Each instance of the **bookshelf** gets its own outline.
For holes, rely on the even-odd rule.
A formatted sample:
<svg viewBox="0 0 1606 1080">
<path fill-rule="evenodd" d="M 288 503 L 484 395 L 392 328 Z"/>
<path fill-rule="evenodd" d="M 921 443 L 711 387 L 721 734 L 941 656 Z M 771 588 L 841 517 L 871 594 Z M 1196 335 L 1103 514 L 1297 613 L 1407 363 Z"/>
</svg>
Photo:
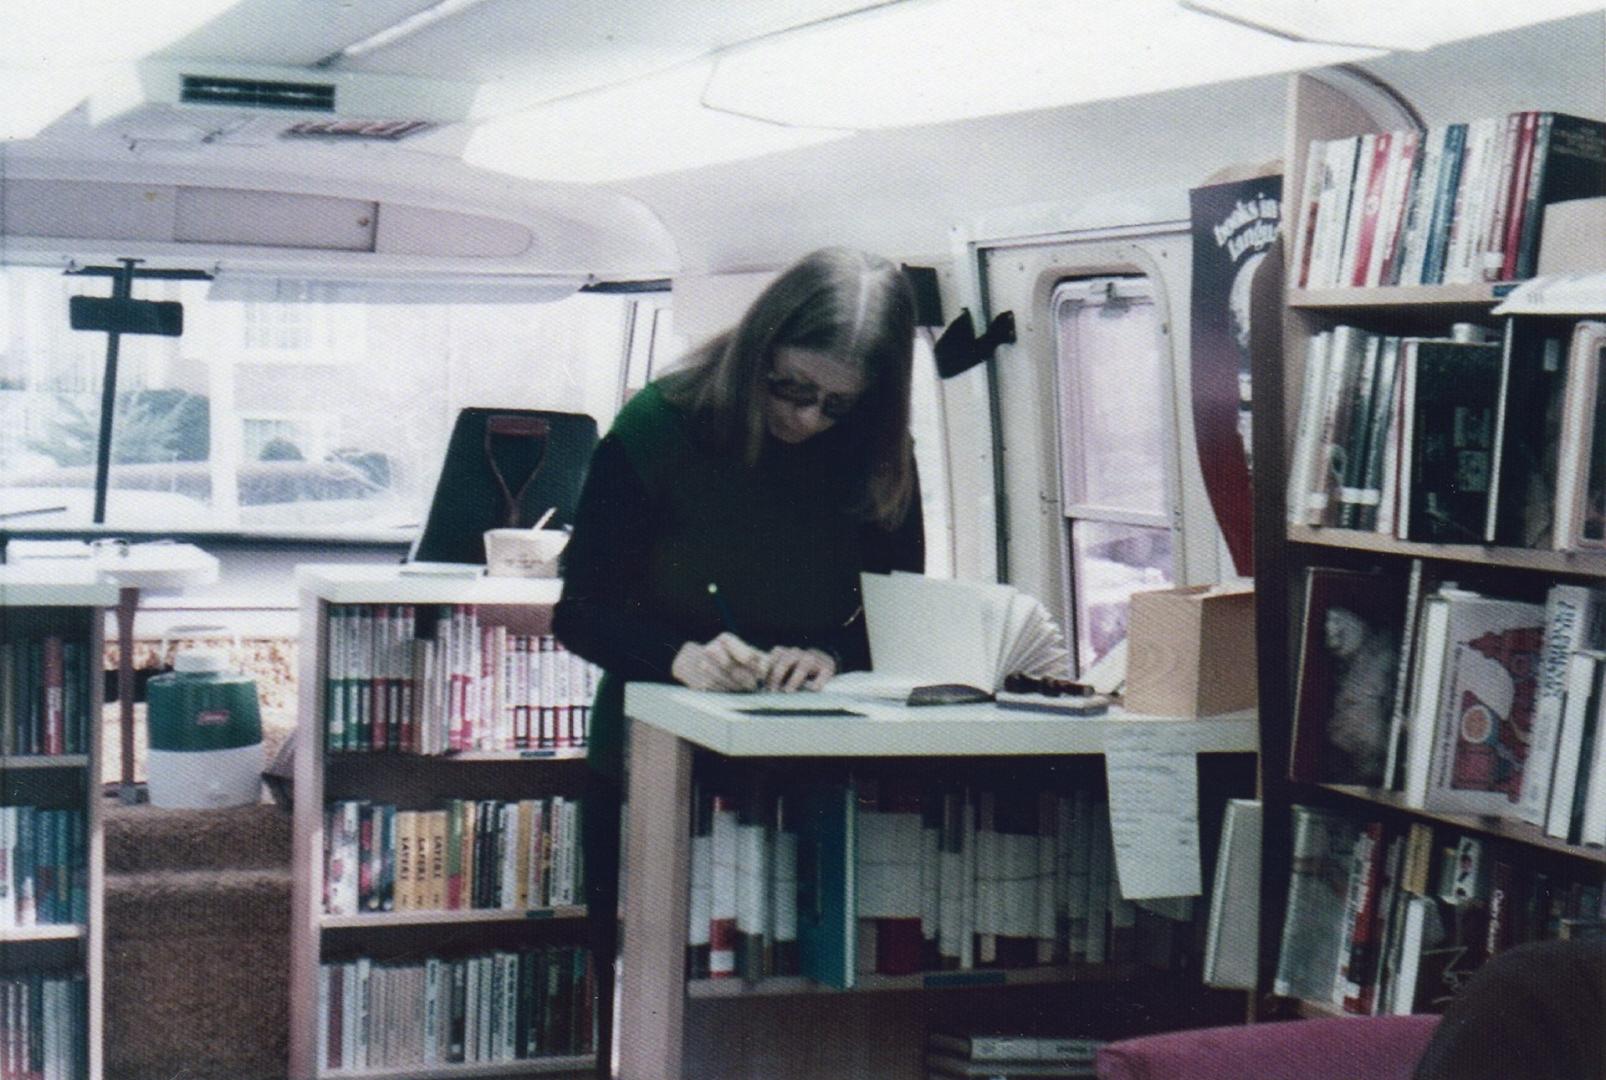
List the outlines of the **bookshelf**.
<svg viewBox="0 0 1606 1080">
<path fill-rule="evenodd" d="M 1597 585 L 1606 579 L 1606 553 L 1536 550 L 1491 545 L 1408 542 L 1377 533 L 1327 526 L 1291 525 L 1287 515 L 1287 482 L 1301 409 L 1307 344 L 1313 335 L 1343 323 L 1386 334 L 1446 335 L 1452 323 L 1474 321 L 1499 329 L 1490 309 L 1514 286 L 1509 282 L 1345 288 L 1296 288 L 1298 269 L 1285 249 L 1281 275 L 1258 282 L 1254 303 L 1257 620 L 1259 698 L 1262 718 L 1261 788 L 1265 807 L 1261 909 L 1261 1015 L 1350 1015 L 1330 1001 L 1278 999 L 1272 992 L 1291 877 L 1294 835 L 1290 807 L 1297 804 L 1335 812 L 1354 822 L 1382 821 L 1386 838 L 1422 824 L 1432 828 L 1434 858 L 1462 837 L 1474 837 L 1488 861 L 1502 862 L 1518 877 L 1599 889 L 1606 880 L 1606 851 L 1556 839 L 1541 827 L 1503 816 L 1423 810 L 1410 805 L 1401 792 L 1359 784 L 1293 779 L 1293 755 L 1306 573 L 1312 566 L 1382 571 L 1404 578 L 1414 560 L 1423 565 L 1424 581 L 1465 581 L 1488 595 L 1514 595 L 1541 602 L 1552 582 Z M 1285 190 L 1290 196 L 1290 237 L 1301 236 L 1308 149 L 1313 139 L 1334 140 L 1387 129 L 1340 91 L 1319 79 L 1301 75 L 1290 78 L 1285 149 Z"/>
<path fill-rule="evenodd" d="M 293 798 L 290 1076 L 298 1080 L 326 1077 L 422 1078 L 531 1076 L 586 1071 L 594 1056 L 580 1032 L 591 1015 L 583 965 L 585 907 L 577 873 L 558 874 L 555 854 L 541 859 L 550 881 L 523 861 L 479 862 L 492 873 L 449 883 L 444 875 L 499 845 L 486 822 L 543 830 L 554 853 L 564 844 L 552 831 L 566 827 L 577 842 L 577 818 L 563 818 L 555 807 L 578 800 L 584 783 L 583 719 L 565 722 L 555 681 L 542 682 L 514 642 L 538 642 L 551 634 L 551 612 L 561 589 L 557 580 L 411 575 L 398 566 L 310 565 L 297 568 L 303 648 Z M 443 1009 L 457 968 L 467 994 L 475 983 L 510 988 L 495 1023 L 510 1022 L 506 1038 L 475 1060 L 471 1032 L 461 1060 L 435 1044 L 428 1065 L 420 1060 L 428 1031 L 453 1042 L 445 1015 L 437 1028 L 420 1022 L 426 1000 Z M 352 805 L 351 815 L 385 836 L 383 808 L 394 808 L 396 844 L 393 880 L 381 855 L 370 878 L 349 879 L 325 847 L 351 844 L 331 809 Z M 341 997 L 384 967 L 393 981 L 386 990 L 370 982 L 368 1052 L 332 1037 L 334 971 L 341 973 Z M 353 676 L 373 700 L 363 748 L 333 746 L 329 720 L 350 717 L 350 696 L 336 698 Z M 400 840 L 405 835 L 417 851 L 429 840 L 444 854 L 411 893 Z M 459 839 L 449 849 L 424 826 L 399 824 L 408 814 L 454 820 Z M 561 988 L 562 1030 L 556 1008 L 539 1013 L 529 1005 L 535 983 L 550 978 Z M 469 715 L 467 702 L 476 687 L 499 706 Z M 383 611 L 391 620 L 389 636 L 356 617 Z M 452 699 L 446 690 L 472 670 L 482 675 Z M 587 685 L 577 675 L 564 702 L 581 700 Z M 384 735 L 372 717 L 392 712 L 399 717 Z M 487 883 L 493 878 L 518 895 L 502 900 Z M 413 643 L 398 654 L 377 647 L 386 640 Z M 533 1028 L 543 1032 L 521 1051 L 512 1046 Z M 539 799 L 531 819 L 518 818 L 517 806 Z M 515 956 L 516 969 L 478 958 Z M 389 904 L 373 885 L 392 879 Z M 463 823 L 481 821 L 480 839 Z M 488 818 L 484 806 L 511 809 Z M 342 1025 L 354 1015 L 347 1006 L 339 1014 Z M 481 808 L 473 820 L 462 804 Z"/>
<path fill-rule="evenodd" d="M 871 767 L 893 761 L 899 770 L 921 775 L 937 761 L 968 771 L 990 768 L 1027 770 L 1055 763 L 1102 769 L 1101 756 L 1134 738 L 1194 757 L 1201 770 L 1237 762 L 1247 765 L 1257 748 L 1257 721 L 1251 713 L 1199 720 L 1123 715 L 1066 719 L 979 705 L 907 707 L 824 693 L 807 703 L 824 708 L 845 707 L 858 714 L 775 718 L 743 714 L 747 696 L 698 693 L 674 686 L 635 683 L 627 689 L 626 712 L 632 718 L 623 953 L 620 1013 L 621 1077 L 632 1080 L 759 1074 L 777 1080 L 828 1075 L 919 1078 L 926 1029 L 941 1025 L 1063 1023 L 1068 1015 L 1091 1025 L 1111 1001 L 1142 999 L 1147 1024 L 1197 1008 L 1215 1008 L 1209 1021 L 1190 1013 L 1195 1027 L 1243 1016 L 1243 995 L 1219 990 L 1206 1006 L 1191 1002 L 1177 972 L 1157 972 L 1135 963 L 1047 963 L 1036 967 L 947 969 L 896 975 L 861 973 L 851 989 L 836 989 L 802 976 L 688 979 L 693 776 L 698 755 L 716 754 L 724 764 L 757 763 L 775 771 L 846 762 Z M 1201 778 L 1200 794 L 1213 798 L 1225 786 Z"/>
<path fill-rule="evenodd" d="M 0 980 L 10 1001 L 21 986 L 29 1000 L 41 995 L 46 1037 L 40 1045 L 45 1057 L 33 1064 L 70 1080 L 100 1080 L 103 1074 L 104 976 L 104 859 L 100 783 L 100 718 L 104 700 L 102 669 L 104 616 L 118 602 L 117 586 L 88 579 L 52 580 L 47 572 L 0 567 L 0 682 L 4 682 L 0 739 L 0 814 L 4 814 L 8 868 L 21 870 L 26 832 L 38 839 L 46 812 L 69 829 L 55 835 L 68 840 L 58 862 L 56 894 L 46 903 L 33 873 L 32 915 L 18 914 L 22 893 L 17 875 L 7 882 L 10 894 L 0 906 Z M 50 707 L 50 684 L 59 687 L 59 711 Z M 0 1038 L 10 1034 L 0 1018 Z"/>
</svg>

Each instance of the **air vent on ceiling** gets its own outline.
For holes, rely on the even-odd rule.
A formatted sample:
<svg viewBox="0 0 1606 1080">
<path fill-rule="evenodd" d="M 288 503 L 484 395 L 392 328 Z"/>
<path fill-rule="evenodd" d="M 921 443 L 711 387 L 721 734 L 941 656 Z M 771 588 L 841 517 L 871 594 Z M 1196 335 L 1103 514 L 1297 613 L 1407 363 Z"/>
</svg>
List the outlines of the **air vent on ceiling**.
<svg viewBox="0 0 1606 1080">
<path fill-rule="evenodd" d="M 427 129 L 466 121 L 471 115 L 478 87 L 475 83 L 351 71 L 327 72 L 298 68 L 191 61 L 142 61 L 119 68 L 89 99 L 89 121 L 96 125 L 114 123 L 129 138 L 168 138 L 175 128 L 203 141 L 270 139 L 285 133 L 284 126 L 296 125 L 291 138 L 326 138 L 392 141 Z"/>
<path fill-rule="evenodd" d="M 205 75 L 183 74 L 180 101 L 185 104 L 197 104 L 259 109 L 276 109 L 303 112 L 335 112 L 337 87 L 330 83 L 318 83 L 247 79 Z"/>
</svg>

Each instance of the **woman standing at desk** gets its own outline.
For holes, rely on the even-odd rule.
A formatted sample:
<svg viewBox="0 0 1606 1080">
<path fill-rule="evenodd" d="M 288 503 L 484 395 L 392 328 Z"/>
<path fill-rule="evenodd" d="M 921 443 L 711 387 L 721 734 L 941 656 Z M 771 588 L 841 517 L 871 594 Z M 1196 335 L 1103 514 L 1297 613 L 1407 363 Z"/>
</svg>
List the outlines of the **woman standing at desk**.
<svg viewBox="0 0 1606 1080">
<path fill-rule="evenodd" d="M 605 670 L 591 717 L 588 788 L 583 807 L 587 897 L 598 992 L 598 1073 L 607 1076 L 615 951 L 620 807 L 624 766 L 624 687 L 626 680 L 675 681 L 699 690 L 815 690 L 838 671 L 869 666 L 857 577 L 861 571 L 923 570 L 924 544 L 918 485 L 908 426 L 914 316 L 913 296 L 900 270 L 885 259 L 845 249 L 825 249 L 803 258 L 767 287 L 734 328 L 695 350 L 681 367 L 648 385 L 624 407 L 594 453 L 564 560 L 564 590 L 555 612 L 555 632 L 567 647 Z"/>
</svg>

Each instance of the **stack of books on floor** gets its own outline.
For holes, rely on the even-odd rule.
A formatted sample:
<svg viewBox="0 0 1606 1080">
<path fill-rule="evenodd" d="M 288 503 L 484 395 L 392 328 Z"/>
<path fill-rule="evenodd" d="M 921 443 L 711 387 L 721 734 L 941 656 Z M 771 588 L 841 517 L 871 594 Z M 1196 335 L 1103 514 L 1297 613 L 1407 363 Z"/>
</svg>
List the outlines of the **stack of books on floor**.
<svg viewBox="0 0 1606 1080">
<path fill-rule="evenodd" d="M 1095 1077 L 1095 1056 L 1102 1041 L 1088 1038 L 1041 1035 L 992 1034 L 962 1034 L 947 1032 L 933 1032 L 927 1037 L 927 1075 L 932 1079 L 962 1077 L 1008 1080 L 1030 1077 L 1036 1080 L 1070 1080 Z"/>
</svg>

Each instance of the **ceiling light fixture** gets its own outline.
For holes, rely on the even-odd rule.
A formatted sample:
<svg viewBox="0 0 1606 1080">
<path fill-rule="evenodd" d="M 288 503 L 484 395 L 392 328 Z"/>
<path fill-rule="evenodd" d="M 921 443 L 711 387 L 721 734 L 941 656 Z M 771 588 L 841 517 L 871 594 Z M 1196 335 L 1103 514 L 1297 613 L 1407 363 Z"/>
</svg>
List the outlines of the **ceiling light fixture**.
<svg viewBox="0 0 1606 1080">
<path fill-rule="evenodd" d="M 1414 0 L 1408 4 L 1392 0 L 1347 0 L 1343 3 L 1320 0 L 1177 0 L 1185 8 L 1242 26 L 1300 41 L 1350 45 L 1398 51 L 1419 51 L 1457 40 L 1491 34 L 1603 9 L 1601 0 L 1525 0 L 1520 4 L 1504 0 Z"/>
<path fill-rule="evenodd" d="M 869 129 L 910 126 L 1114 99 L 1366 59 L 1379 54 L 1375 50 L 1292 41 L 1181 8 L 1170 0 L 942 0 L 909 0 L 799 29 L 722 51 L 702 100 L 712 108 L 799 125 Z"/>
<path fill-rule="evenodd" d="M 0 5 L 0 139 L 30 138 L 79 103 L 118 64 L 143 57 L 176 41 L 231 8 L 239 0 L 101 0 L 5 0 Z"/>
<path fill-rule="evenodd" d="M 549 102 L 480 124 L 464 151 L 464 160 L 472 165 L 533 179 L 576 182 L 607 182 L 729 162 L 846 137 L 852 132 L 803 128 L 743 117 L 702 107 L 698 102 L 711 70 L 709 63 L 695 63 Z"/>
</svg>

